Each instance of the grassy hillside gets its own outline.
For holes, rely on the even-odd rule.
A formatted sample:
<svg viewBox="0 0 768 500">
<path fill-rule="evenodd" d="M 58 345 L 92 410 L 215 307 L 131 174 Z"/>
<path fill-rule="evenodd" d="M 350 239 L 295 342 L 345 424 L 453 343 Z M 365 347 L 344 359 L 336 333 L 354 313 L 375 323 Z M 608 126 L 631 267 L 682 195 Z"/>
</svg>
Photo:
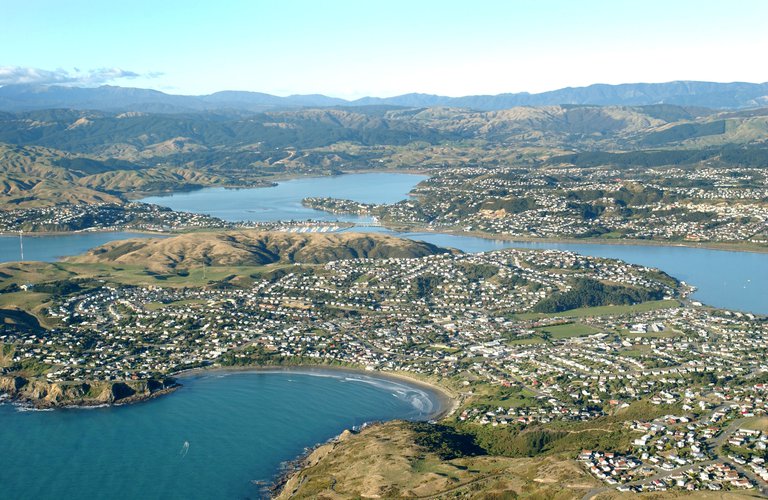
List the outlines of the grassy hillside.
<svg viewBox="0 0 768 500">
<path fill-rule="evenodd" d="M 461 454 L 448 456 L 444 453 L 446 444 L 440 435 L 425 441 L 422 425 L 395 421 L 371 427 L 356 435 L 343 433 L 339 441 L 320 447 L 309 456 L 303 469 L 287 482 L 278 499 L 332 498 L 336 499 L 372 498 L 521 498 L 578 499 L 599 483 L 576 463 L 556 457 L 512 458 L 479 454 Z M 432 446 L 439 441 L 440 447 Z"/>
<path fill-rule="evenodd" d="M 518 145 L 565 145 L 576 148 L 589 148 L 597 144 L 606 147 L 660 147 L 704 137 L 710 144 L 764 142 L 765 114 L 760 110 L 745 112 L 721 112 L 665 105 L 653 106 L 608 106 L 560 105 L 535 107 L 526 106 L 485 112 L 462 108 L 434 107 L 421 108 L 361 107 L 303 109 L 250 115 L 198 113 L 181 114 L 117 113 L 64 110 L 48 110 L 0 114 L 0 142 L 21 145 L 37 145 L 77 153 L 119 158 L 141 163 L 147 159 L 167 160 L 178 165 L 203 156 L 247 152 L 249 162 L 266 162 L 278 149 L 295 148 L 304 151 L 346 142 L 370 146 L 402 146 L 416 141 L 434 144 L 466 140 L 501 141 Z"/>
<path fill-rule="evenodd" d="M 165 239 L 141 239 L 112 242 L 91 250 L 85 255 L 67 259 L 72 263 L 111 263 L 125 265 L 142 265 L 158 271 L 197 268 L 204 266 L 259 266 L 277 263 L 297 263 L 316 264 L 337 260 L 361 258 L 409 258 L 447 252 L 447 250 L 427 243 L 374 234 L 349 233 L 335 234 L 301 234 L 252 231 L 235 231 L 229 232 L 185 234 Z"/>
<path fill-rule="evenodd" d="M 28 208 L 40 206 L 70 203 L 122 203 L 121 197 L 78 182 L 83 173 L 75 168 L 69 169 L 59 166 L 59 161 L 73 162 L 69 154 L 38 147 L 19 147 L 0 144 L 0 209 Z M 92 170 L 98 167 L 107 168 L 103 163 L 95 160 L 89 160 L 89 166 Z"/>
<path fill-rule="evenodd" d="M 320 175 L 375 168 L 427 169 L 480 164 L 500 165 L 519 162 L 529 166 L 550 158 L 549 163 L 581 166 L 644 166 L 691 165 L 712 161 L 725 165 L 765 165 L 768 110 L 725 112 L 673 106 L 603 106 L 562 105 L 515 108 L 484 112 L 461 108 L 436 107 L 426 108 L 356 107 L 290 110 L 247 115 L 200 113 L 177 114 L 119 113 L 66 110 L 45 110 L 0 114 L 0 210 L 67 203 L 111 203 L 138 193 L 179 190 L 208 186 L 253 186 L 269 184 L 275 176 Z"/>
<path fill-rule="evenodd" d="M 295 499 L 418 498 L 441 499 L 445 498 L 480 499 L 580 499 L 588 496 L 602 500 L 640 497 L 662 500 L 675 498 L 726 499 L 731 500 L 757 498 L 752 492 L 733 491 L 659 492 L 641 495 L 620 492 L 609 488 L 588 473 L 583 465 L 572 459 L 573 453 L 559 452 L 520 458 L 489 454 L 476 448 L 463 446 L 445 426 L 394 421 L 372 426 L 356 434 L 345 431 L 336 440 L 315 449 L 302 463 L 302 469 L 290 476 L 277 496 L 279 500 Z M 576 450 L 581 443 L 575 442 Z"/>
<path fill-rule="evenodd" d="M 0 144 L 0 210 L 8 210 L 67 204 L 91 204 L 104 203 L 121 204 L 125 201 L 123 193 L 151 192 L 217 185 L 238 185 L 244 182 L 248 185 L 265 184 L 260 175 L 248 174 L 233 176 L 199 168 L 164 164 L 157 166 L 141 165 L 123 160 L 85 156 L 39 146 L 19 146 Z"/>
</svg>

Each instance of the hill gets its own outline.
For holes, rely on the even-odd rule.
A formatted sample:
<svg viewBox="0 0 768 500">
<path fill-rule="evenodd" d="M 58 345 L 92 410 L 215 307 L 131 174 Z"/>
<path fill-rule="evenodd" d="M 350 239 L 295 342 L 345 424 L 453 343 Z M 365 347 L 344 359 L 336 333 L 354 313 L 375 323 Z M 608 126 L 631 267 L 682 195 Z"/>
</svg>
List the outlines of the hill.
<svg viewBox="0 0 768 500">
<path fill-rule="evenodd" d="M 135 239 L 112 242 L 96 248 L 81 256 L 69 258 L 67 262 L 80 263 L 114 263 L 145 266 L 153 270 L 162 272 L 171 269 L 187 269 L 204 266 L 259 266 L 277 263 L 294 263 L 317 264 L 338 260 L 365 258 L 381 259 L 392 258 L 412 258 L 449 252 L 449 250 L 426 243 L 377 234 L 347 233 L 333 234 L 302 233 L 298 234 L 255 231 L 232 231 L 226 232 L 185 234 L 165 239 Z"/>
<path fill-rule="evenodd" d="M 142 167 L 165 165 L 181 168 L 206 166 L 221 175 L 241 176 L 253 166 L 268 167 L 271 173 L 286 168 L 285 162 L 301 159 L 308 167 L 321 165 L 328 157 L 316 158 L 309 152 L 341 144 L 355 144 L 366 147 L 387 146 L 405 146 L 416 142 L 433 144 L 472 140 L 523 146 L 532 145 L 581 149 L 614 149 L 681 146 L 694 148 L 727 144 L 742 144 L 764 141 L 768 127 L 768 109 L 717 113 L 709 109 L 668 105 L 634 106 L 555 105 L 535 107 L 518 107 L 496 111 L 475 111 L 452 107 L 406 108 L 379 107 L 375 108 L 357 107 L 272 111 L 245 117 L 237 115 L 121 113 L 51 110 L 0 114 L 0 142 L 23 146 L 35 145 L 104 159 L 101 165 L 81 160 L 65 165 L 83 174 L 96 175 L 113 170 L 140 171 Z M 338 163 L 350 164 L 350 158 L 338 158 Z"/>
<path fill-rule="evenodd" d="M 13 111 L 52 108 L 64 108 L 84 110 L 139 111 L 162 113 L 177 113 L 226 110 L 249 113 L 275 109 L 306 107 L 391 105 L 410 107 L 426 107 L 445 106 L 467 108 L 478 110 L 498 110 L 521 106 L 541 106 L 566 104 L 589 105 L 639 105 L 672 104 L 687 106 L 700 106 L 722 109 L 735 109 L 768 105 L 768 83 L 674 81 L 665 83 L 632 83 L 616 85 L 596 84 L 584 87 L 571 87 L 540 93 L 527 92 L 453 97 L 414 93 L 391 97 L 366 97 L 352 101 L 315 94 L 282 97 L 258 92 L 226 91 L 200 96 L 175 95 L 147 89 L 102 86 L 97 88 L 33 85 L 8 85 L 0 88 L 0 110 Z"/>
<path fill-rule="evenodd" d="M 589 163 L 647 165 L 691 164 L 714 159 L 723 164 L 764 164 L 768 127 L 768 108 L 718 112 L 704 108 L 663 104 L 648 106 L 561 105 L 477 111 L 453 107 L 408 108 L 376 106 L 299 109 L 265 112 L 251 115 L 198 113 L 177 114 L 89 111 L 53 109 L 0 114 L 0 210 L 70 203 L 112 203 L 144 193 L 185 190 L 208 186 L 247 187 L 270 185 L 274 176 L 325 175 L 375 168 L 425 168 L 467 163 L 468 154 L 486 163 L 508 162 L 511 150 L 531 150 L 539 160 L 570 153 L 578 154 L 577 166 L 589 156 Z"/>
<path fill-rule="evenodd" d="M 0 210 L 35 207 L 43 205 L 71 204 L 122 203 L 122 199 L 113 193 L 108 193 L 79 182 L 85 174 L 75 168 L 65 168 L 60 166 L 58 162 L 73 162 L 71 156 L 65 153 L 38 147 L 17 147 L 0 144 Z M 89 160 L 92 168 L 100 166 L 110 169 L 103 162 Z"/>
<path fill-rule="evenodd" d="M 488 455 L 467 441 L 468 437 L 454 433 L 442 426 L 393 421 L 368 427 L 356 435 L 346 431 L 336 439 L 315 449 L 301 464 L 302 468 L 289 476 L 275 498 L 282 499 L 334 498 L 339 499 L 368 498 L 539 498 L 581 499 L 588 490 L 599 485 L 578 463 L 558 457 L 513 458 Z"/>
<path fill-rule="evenodd" d="M 722 109 L 729 109 L 764 106 L 768 103 L 768 83 L 755 84 L 751 83 L 724 83 L 689 81 L 675 81 L 664 83 L 632 83 L 615 85 L 603 84 L 595 84 L 584 87 L 571 87 L 540 93 L 507 93 L 496 95 L 481 95 L 457 97 L 449 97 L 425 94 L 409 94 L 388 98 L 365 98 L 355 101 L 355 104 L 386 104 L 416 107 L 439 106 L 448 106 L 468 108 L 480 110 L 497 110 L 520 106 L 540 106 L 570 104 L 579 105 L 618 105 L 633 106 L 663 104 L 671 104 L 685 106 L 699 106 Z"/>
<path fill-rule="evenodd" d="M 368 109 L 305 109 L 286 112 L 266 112 L 244 117 L 234 114 L 214 115 L 207 113 L 172 114 L 154 113 L 118 113 L 51 109 L 16 113 L 0 113 L 0 142 L 22 145 L 37 145 L 78 153 L 87 153 L 134 160 L 156 158 L 171 161 L 176 157 L 196 153 L 221 154 L 226 157 L 241 150 L 250 154 L 241 160 L 252 162 L 267 159 L 274 155 L 275 148 L 310 148 L 330 145 L 343 141 L 350 141 L 368 145 L 389 144 L 406 144 L 414 140 L 434 142 L 456 138 L 427 127 L 421 122 L 386 117 L 383 109 L 373 113 Z"/>
<path fill-rule="evenodd" d="M 258 173 L 251 176 L 234 177 L 226 173 L 220 174 L 212 169 L 203 171 L 188 167 L 163 164 L 156 165 L 138 164 L 123 160 L 73 153 L 47 147 L 0 144 L 0 211 L 69 204 L 122 204 L 125 200 L 123 193 L 151 192 L 184 189 L 215 185 L 237 186 L 244 183 L 250 186 L 267 185 Z"/>
</svg>

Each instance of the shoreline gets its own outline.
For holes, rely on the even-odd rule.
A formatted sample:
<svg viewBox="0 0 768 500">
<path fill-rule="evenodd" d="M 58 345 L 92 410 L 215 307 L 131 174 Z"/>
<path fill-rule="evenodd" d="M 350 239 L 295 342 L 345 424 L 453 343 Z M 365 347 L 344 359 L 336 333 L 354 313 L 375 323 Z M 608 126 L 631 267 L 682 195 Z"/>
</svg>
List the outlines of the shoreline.
<svg viewBox="0 0 768 500">
<path fill-rule="evenodd" d="M 718 242 L 692 242 L 628 239 L 609 240 L 605 239 L 590 239 L 549 237 L 545 238 L 521 236 L 509 237 L 502 234 L 475 232 L 468 232 L 453 230 L 443 231 L 414 227 L 404 231 L 400 231 L 387 227 L 387 229 L 404 234 L 422 233 L 429 234 L 440 234 L 461 237 L 471 237 L 512 243 L 571 244 L 604 245 L 645 246 L 677 247 L 694 248 L 731 252 L 752 253 L 764 254 L 768 252 L 768 246 L 757 246 L 753 247 L 746 243 Z"/>
<path fill-rule="evenodd" d="M 300 364 L 293 366 L 277 366 L 263 365 L 241 366 L 217 366 L 193 368 L 170 374 L 169 376 L 180 382 L 185 378 L 192 378 L 217 373 L 282 373 L 289 372 L 310 374 L 325 373 L 335 374 L 344 373 L 364 376 L 369 378 L 403 382 L 427 391 L 431 397 L 432 402 L 438 406 L 432 411 L 425 420 L 433 420 L 438 421 L 451 415 L 456 411 L 460 404 L 460 399 L 447 388 L 432 382 L 425 381 L 414 376 L 406 375 L 401 372 L 388 372 L 377 370 L 366 370 L 361 368 L 310 364 Z"/>
<path fill-rule="evenodd" d="M 101 228 L 97 229 L 90 229 L 70 231 L 39 231 L 23 232 L 25 238 L 60 236 L 71 236 L 85 234 L 120 233 L 131 233 L 161 236 L 170 236 L 176 234 L 182 234 L 181 232 L 171 231 L 153 231 L 142 229 L 138 229 L 122 228 L 118 229 L 108 228 Z M 19 231 L 0 231 L 0 237 L 19 237 Z"/>
<path fill-rule="evenodd" d="M 175 191 L 153 191 L 122 193 L 125 198 L 130 201 L 138 201 L 144 198 L 168 196 L 179 193 L 187 193 L 209 188 L 219 188 L 235 190 L 248 189 L 257 189 L 274 187 L 281 182 L 311 178 L 321 178 L 336 177 L 344 175 L 377 174 L 398 174 L 421 175 L 429 176 L 430 169 L 408 168 L 399 169 L 393 168 L 373 168 L 348 171 L 341 171 L 337 174 L 330 173 L 325 175 L 316 173 L 300 174 L 279 174 L 268 177 L 263 184 L 247 185 L 232 185 L 222 184 L 203 186 L 191 190 Z"/>
<path fill-rule="evenodd" d="M 283 373 L 290 372 L 309 375 L 326 373 L 331 375 L 348 374 L 403 383 L 425 391 L 435 407 L 425 415 L 424 421 L 438 421 L 451 415 L 459 408 L 460 400 L 447 388 L 432 382 L 425 381 L 419 378 L 399 372 L 385 372 L 377 370 L 366 370 L 362 368 L 307 364 L 300 364 L 293 366 L 275 366 L 263 365 L 241 366 L 217 366 L 193 368 L 172 373 L 167 376 L 173 381 L 173 385 L 145 394 L 137 394 L 112 402 L 81 399 L 58 403 L 47 402 L 42 399 L 34 399 L 26 396 L 17 391 L 8 391 L 0 390 L 0 395 L 5 396 L 0 402 L 4 401 L 40 410 L 57 409 L 81 409 L 126 406 L 149 401 L 175 392 L 184 387 L 183 380 L 218 373 Z"/>
<path fill-rule="evenodd" d="M 7 388 L 0 389 L 0 404 L 5 402 L 25 408 L 37 411 L 91 409 L 99 408 L 129 406 L 149 401 L 173 393 L 184 386 L 171 377 L 168 385 L 156 390 L 144 393 L 138 393 L 112 401 L 103 401 L 96 399 L 88 399 L 84 398 L 67 401 L 49 401 L 43 398 L 34 398 L 27 395 L 20 390 L 7 390 Z"/>
<path fill-rule="evenodd" d="M 393 232 L 393 236 L 402 238 L 406 235 L 418 233 L 478 238 L 511 243 L 570 244 L 635 246 L 694 248 L 727 252 L 768 254 L 768 246 L 760 246 L 756 244 L 725 242 L 690 242 L 632 239 L 617 239 L 613 240 L 599 239 L 589 239 L 548 237 L 544 238 L 524 236 L 509 237 L 502 234 L 475 232 L 467 232 L 454 230 L 438 231 L 424 227 L 395 228 L 388 226 L 382 226 L 387 230 Z M 62 231 L 44 231 L 24 232 L 25 237 L 49 237 L 88 234 L 113 233 L 132 233 L 161 238 L 194 232 L 218 232 L 230 230 L 219 228 L 201 228 L 193 230 L 167 231 L 151 231 L 139 229 L 122 228 L 118 229 L 102 228 L 94 230 Z M 0 237 L 18 237 L 18 232 L 0 232 Z M 356 230 L 354 226 L 343 230 L 347 232 L 366 232 Z"/>
</svg>

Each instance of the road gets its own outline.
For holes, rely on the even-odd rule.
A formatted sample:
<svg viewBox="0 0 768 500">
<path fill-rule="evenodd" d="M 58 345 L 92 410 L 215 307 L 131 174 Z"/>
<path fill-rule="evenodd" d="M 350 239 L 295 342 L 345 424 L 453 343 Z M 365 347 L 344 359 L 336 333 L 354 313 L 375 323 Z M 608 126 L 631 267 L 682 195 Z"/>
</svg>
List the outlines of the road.
<svg viewBox="0 0 768 500">
<path fill-rule="evenodd" d="M 624 486 L 639 486 L 647 484 L 657 479 L 661 479 L 673 474 L 685 472 L 695 467 L 704 466 L 716 463 L 724 463 L 727 461 L 723 458 L 722 447 L 727 441 L 741 426 L 748 419 L 744 418 L 738 418 L 731 421 L 721 434 L 709 441 L 710 451 L 719 458 L 706 461 L 698 462 L 670 470 L 664 470 L 654 475 L 644 479 L 622 484 Z M 751 470 L 738 464 L 728 461 L 728 463 L 741 474 L 749 479 L 756 485 L 759 492 L 763 496 L 768 497 L 768 484 L 764 481 L 756 476 Z M 606 486 L 589 490 L 582 498 L 582 500 L 590 500 L 601 493 L 614 490 L 615 486 Z M 712 411 L 713 413 L 725 407 L 719 407 Z"/>
<path fill-rule="evenodd" d="M 648 484 L 655 480 L 664 478 L 672 474 L 685 472 L 695 467 L 701 466 L 705 466 L 723 461 L 719 459 L 704 461 L 690 464 L 670 470 L 663 470 L 652 476 L 639 480 L 626 483 L 622 483 L 622 486 L 640 486 Z M 588 500 L 601 493 L 613 490 L 616 486 L 610 486 L 608 487 L 596 488 L 589 491 L 584 495 L 583 500 Z"/>
</svg>

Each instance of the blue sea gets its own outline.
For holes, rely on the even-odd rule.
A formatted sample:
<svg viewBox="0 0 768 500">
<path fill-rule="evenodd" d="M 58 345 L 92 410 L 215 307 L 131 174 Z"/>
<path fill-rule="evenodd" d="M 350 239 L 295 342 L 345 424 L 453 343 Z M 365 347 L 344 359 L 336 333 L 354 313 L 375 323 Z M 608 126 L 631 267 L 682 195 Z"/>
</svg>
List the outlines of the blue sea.
<svg viewBox="0 0 768 500">
<path fill-rule="evenodd" d="M 341 431 L 373 421 L 396 419 L 428 419 L 439 407 L 439 399 L 431 391 L 402 382 L 344 371 L 318 370 L 266 372 L 210 372 L 181 380 L 183 387 L 175 392 L 150 401 L 128 406 L 46 411 L 23 411 L 10 404 L 0 405 L 0 499 L 238 499 L 263 497 L 262 481 L 271 482 L 284 461 L 295 459 L 307 447 L 338 435 Z"/>
</svg>

